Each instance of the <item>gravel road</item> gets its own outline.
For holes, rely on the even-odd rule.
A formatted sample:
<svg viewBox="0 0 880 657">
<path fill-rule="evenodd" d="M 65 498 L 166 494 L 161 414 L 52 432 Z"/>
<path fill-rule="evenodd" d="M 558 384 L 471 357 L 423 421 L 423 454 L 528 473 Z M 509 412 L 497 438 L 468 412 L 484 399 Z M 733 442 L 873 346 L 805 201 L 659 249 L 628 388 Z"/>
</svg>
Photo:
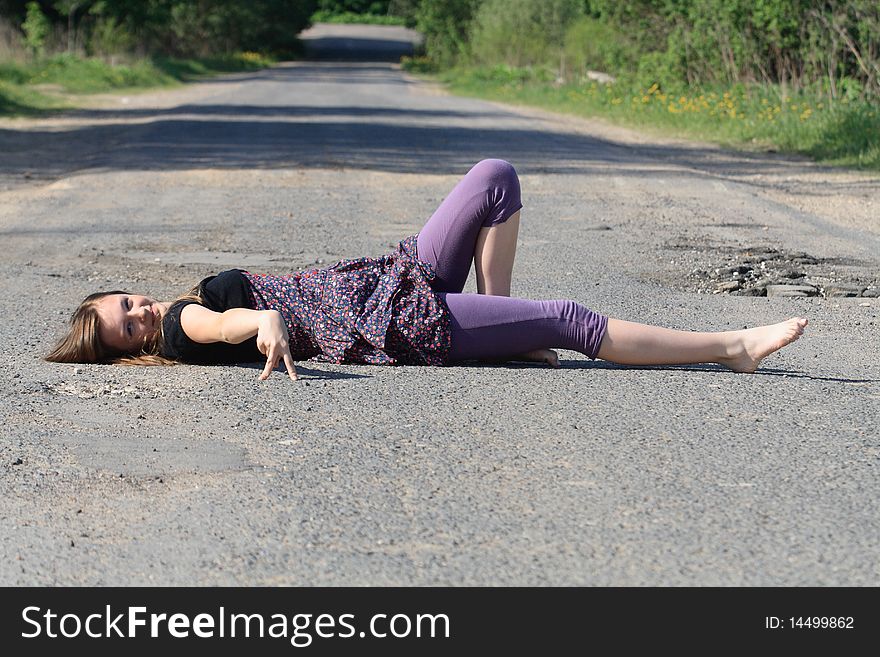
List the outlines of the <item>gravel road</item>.
<svg viewBox="0 0 880 657">
<path fill-rule="evenodd" d="M 0 386 L 0 579 L 9 585 L 879 585 L 880 343 L 877 338 L 880 276 L 880 179 L 777 155 L 732 153 L 708 145 L 653 137 L 589 121 L 452 96 L 388 63 L 304 61 L 143 95 L 93 97 L 85 108 L 50 119 L 0 120 Z M 487 156 L 508 159 L 521 174 L 524 202 L 513 295 L 535 298 L 572 298 L 613 317 L 693 330 L 728 330 L 807 315 L 807 334 L 748 376 L 713 366 L 626 368 L 562 351 L 562 370 L 518 364 L 392 368 L 300 363 L 298 384 L 277 374 L 259 383 L 259 366 L 144 368 L 56 365 L 40 361 L 80 299 L 94 290 L 119 288 L 171 298 L 207 275 L 235 265 L 274 274 L 388 250 L 419 227 L 470 165 Z M 740 296 L 713 288 L 746 253 L 784 254 L 822 293 L 804 298 Z M 825 296 L 834 284 L 855 287 L 858 297 Z"/>
</svg>

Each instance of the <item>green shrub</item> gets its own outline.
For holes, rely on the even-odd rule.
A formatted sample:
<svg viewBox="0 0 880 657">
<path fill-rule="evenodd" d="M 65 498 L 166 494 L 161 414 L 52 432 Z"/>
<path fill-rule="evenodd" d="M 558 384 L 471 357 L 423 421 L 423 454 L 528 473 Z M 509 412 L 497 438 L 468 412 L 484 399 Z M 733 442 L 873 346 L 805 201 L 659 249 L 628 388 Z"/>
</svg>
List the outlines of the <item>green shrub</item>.
<svg viewBox="0 0 880 657">
<path fill-rule="evenodd" d="M 421 0 L 415 15 L 416 28 L 424 35 L 423 47 L 426 55 L 441 68 L 452 67 L 468 55 L 468 30 L 474 12 L 481 0 Z"/>
<path fill-rule="evenodd" d="M 99 17 L 95 23 L 87 43 L 87 52 L 92 55 L 106 56 L 127 53 L 134 49 L 136 42 L 135 36 L 122 24 L 112 17 Z"/>
<path fill-rule="evenodd" d="M 538 3 L 531 0 L 484 0 L 475 14 L 470 31 L 470 42 L 473 59 L 478 64 L 502 63 L 511 66 L 559 65 L 563 50 L 563 44 L 567 28 L 582 12 L 582 3 L 578 0 L 544 0 Z"/>
<path fill-rule="evenodd" d="M 615 75 L 625 75 L 635 70 L 640 54 L 626 36 L 609 24 L 589 17 L 583 17 L 573 23 L 565 32 L 563 50 L 568 70 L 573 74 L 572 78 L 577 79 L 588 70 L 596 70 Z"/>
<path fill-rule="evenodd" d="M 638 60 L 635 74 L 629 77 L 635 86 L 641 88 L 648 88 L 655 83 L 659 87 L 668 91 L 678 90 L 686 86 L 683 77 L 677 52 L 673 49 L 661 52 L 651 52 L 643 54 Z"/>
<path fill-rule="evenodd" d="M 90 5 L 87 22 L 97 19 L 107 21 L 101 29 L 106 33 L 103 41 L 121 39 L 124 47 L 128 49 L 128 35 L 134 39 L 133 51 L 175 56 L 207 55 L 245 50 L 278 53 L 296 51 L 298 46 L 296 35 L 307 26 L 316 6 L 316 0 L 185 0 L 102 0 Z M 95 44 L 95 53 L 111 46 Z"/>
<path fill-rule="evenodd" d="M 414 56 L 416 57 L 403 56 L 400 61 L 402 69 L 411 73 L 424 74 L 429 74 L 438 72 L 438 67 L 432 59 L 426 56 Z"/>
<path fill-rule="evenodd" d="M 25 42 L 34 57 L 42 56 L 44 52 L 46 39 L 50 33 L 51 25 L 48 19 L 41 11 L 40 6 L 37 2 L 29 2 L 26 7 L 27 14 L 22 26 L 25 36 Z"/>
</svg>

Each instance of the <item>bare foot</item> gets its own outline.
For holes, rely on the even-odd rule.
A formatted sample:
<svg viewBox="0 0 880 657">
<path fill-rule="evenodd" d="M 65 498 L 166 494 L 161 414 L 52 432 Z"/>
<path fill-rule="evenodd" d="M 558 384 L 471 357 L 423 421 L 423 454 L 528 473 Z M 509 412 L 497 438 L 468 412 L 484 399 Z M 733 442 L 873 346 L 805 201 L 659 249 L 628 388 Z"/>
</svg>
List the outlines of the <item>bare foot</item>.
<svg viewBox="0 0 880 657">
<path fill-rule="evenodd" d="M 719 363 L 728 367 L 734 371 L 750 373 L 755 372 L 765 357 L 798 339 L 803 332 L 808 323 L 808 318 L 794 317 L 783 322 L 754 328 L 731 332 L 730 356 L 719 360 Z"/>
<path fill-rule="evenodd" d="M 539 349 L 517 355 L 512 359 L 515 360 L 533 362 L 544 362 L 555 368 L 560 368 L 557 352 L 551 349 Z"/>
</svg>

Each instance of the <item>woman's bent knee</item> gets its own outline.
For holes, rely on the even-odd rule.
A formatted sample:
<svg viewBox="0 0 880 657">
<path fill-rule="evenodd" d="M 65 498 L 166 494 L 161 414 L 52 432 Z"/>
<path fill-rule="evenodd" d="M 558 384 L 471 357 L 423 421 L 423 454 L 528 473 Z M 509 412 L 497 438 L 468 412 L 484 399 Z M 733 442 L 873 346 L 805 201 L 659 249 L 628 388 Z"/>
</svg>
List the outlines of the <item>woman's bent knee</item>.
<svg viewBox="0 0 880 657">
<path fill-rule="evenodd" d="M 520 183 L 515 169 L 509 162 L 499 159 L 484 159 L 477 163 L 467 174 L 468 179 L 472 177 L 479 181 L 479 186 L 485 191 L 487 204 L 486 211 L 486 217 L 482 223 L 482 227 L 490 227 L 505 221 L 516 212 L 522 208 Z"/>
<path fill-rule="evenodd" d="M 471 168 L 470 173 L 478 175 L 490 182 L 495 186 L 515 186 L 519 189 L 519 180 L 513 165 L 506 161 L 501 159 L 483 159 Z"/>
</svg>

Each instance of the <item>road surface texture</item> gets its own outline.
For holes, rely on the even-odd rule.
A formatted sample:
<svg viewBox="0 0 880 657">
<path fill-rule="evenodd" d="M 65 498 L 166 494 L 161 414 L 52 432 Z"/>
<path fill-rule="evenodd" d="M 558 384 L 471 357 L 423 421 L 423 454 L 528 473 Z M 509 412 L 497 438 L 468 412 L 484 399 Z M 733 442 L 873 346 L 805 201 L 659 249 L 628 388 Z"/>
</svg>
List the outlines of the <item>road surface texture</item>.
<svg viewBox="0 0 880 657">
<path fill-rule="evenodd" d="M 880 183 L 876 178 L 770 154 L 730 153 L 707 145 L 651 137 L 594 122 L 451 96 L 385 62 L 302 61 L 149 94 L 92 98 L 88 108 L 51 118 L 3 120 L 0 126 L 0 380 L 2 384 L 0 444 L 0 579 L 14 585 L 879 585 L 880 423 L 880 298 Z M 613 317 L 690 330 L 729 330 L 808 315 L 808 332 L 750 376 L 714 366 L 622 367 L 564 351 L 561 371 L 531 364 L 412 367 L 338 366 L 302 361 L 296 384 L 279 373 L 259 383 L 260 365 L 156 368 L 56 365 L 41 361 L 79 301 L 94 290 L 119 288 L 170 299 L 211 273 L 234 266 L 278 274 L 389 250 L 416 230 L 474 162 L 489 157 L 508 159 L 521 175 L 524 202 L 513 295 L 534 298 L 572 298 Z M 714 290 L 712 276 L 748 253 L 784 255 L 824 292 L 807 298 L 742 296 Z M 858 297 L 832 297 L 834 284 L 855 286 Z"/>
</svg>

